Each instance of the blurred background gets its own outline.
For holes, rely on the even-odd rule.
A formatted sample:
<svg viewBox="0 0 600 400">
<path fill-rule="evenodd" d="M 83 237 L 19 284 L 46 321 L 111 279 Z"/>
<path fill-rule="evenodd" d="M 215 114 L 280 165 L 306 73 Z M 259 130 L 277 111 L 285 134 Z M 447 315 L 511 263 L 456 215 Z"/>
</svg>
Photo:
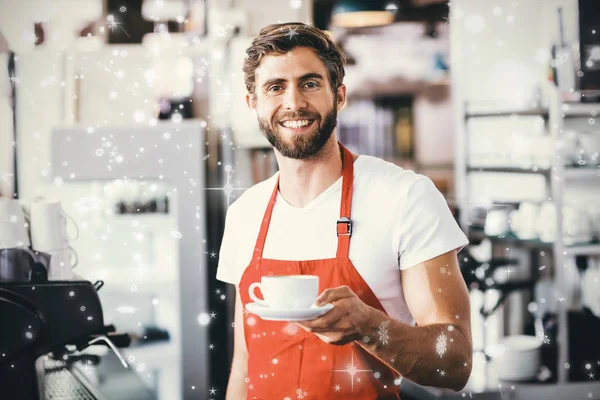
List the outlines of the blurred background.
<svg viewBox="0 0 600 400">
<path fill-rule="evenodd" d="M 432 178 L 471 242 L 459 255 L 462 274 L 470 290 L 474 352 L 472 377 L 460 393 L 424 387 L 402 380 L 403 399 L 466 397 L 539 399 L 600 398 L 600 115 L 600 2 L 593 0 L 397 0 L 393 1 L 341 0 L 1 0 L 0 11 L 0 197 L 20 201 L 28 229 L 36 202 L 60 201 L 68 238 L 64 243 L 66 269 L 49 278 L 105 282 L 99 295 L 105 324 L 133 339 L 118 350 L 130 368 L 117 364 L 101 370 L 106 351 L 85 365 L 98 371 L 75 375 L 97 398 L 128 399 L 142 392 L 155 399 L 224 399 L 233 349 L 234 288 L 215 279 L 226 210 L 243 191 L 278 171 L 272 149 L 259 130 L 254 114 L 246 109 L 242 67 L 245 50 L 262 26 L 277 22 L 302 21 L 326 30 L 347 54 L 348 106 L 338 115 L 338 137 L 352 152 L 376 156 Z M 58 398 L 63 382 L 48 374 L 46 398 Z M 31 243 L 0 243 L 0 249 L 26 247 L 43 252 L 30 228 Z M 15 222 L 6 210 L 1 222 Z"/>
</svg>

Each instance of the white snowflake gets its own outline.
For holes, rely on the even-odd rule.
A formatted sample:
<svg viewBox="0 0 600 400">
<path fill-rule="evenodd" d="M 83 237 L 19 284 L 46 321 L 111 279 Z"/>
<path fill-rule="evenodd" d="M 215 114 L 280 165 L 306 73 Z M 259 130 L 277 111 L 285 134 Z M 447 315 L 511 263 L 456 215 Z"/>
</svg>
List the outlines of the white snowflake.
<svg viewBox="0 0 600 400">
<path fill-rule="evenodd" d="M 548 336 L 549 335 L 543 335 L 543 337 L 540 337 L 540 340 L 545 344 L 550 344 L 550 340 Z"/>
<path fill-rule="evenodd" d="M 115 99 L 116 99 L 118 94 L 117 93 L 116 91 L 111 91 L 109 94 L 109 98 L 114 100 Z"/>
<path fill-rule="evenodd" d="M 580 78 L 584 76 L 584 72 L 580 70 L 581 71 L 577 71 L 577 76 L 580 77 Z"/>
<path fill-rule="evenodd" d="M 384 345 L 388 344 L 389 337 L 387 327 L 389 324 L 389 320 L 385 320 L 380 323 L 378 334 L 379 336 L 379 341 L 383 343 Z"/>
<path fill-rule="evenodd" d="M 440 358 L 444 355 L 447 349 L 447 338 L 444 333 L 441 333 L 438 337 L 436 343 L 436 351 Z"/>
<path fill-rule="evenodd" d="M 595 110 L 592 110 L 590 113 L 590 114 L 592 117 L 596 117 L 598 114 L 599 113 Z"/>
<path fill-rule="evenodd" d="M 102 148 L 98 148 L 95 152 L 96 156 L 100 157 L 101 156 L 104 154 L 104 150 Z"/>
<path fill-rule="evenodd" d="M 298 399 L 302 399 L 307 396 L 307 392 L 302 390 L 303 389 L 299 388 L 296 390 L 296 394 Z"/>
<path fill-rule="evenodd" d="M 173 231 L 171 235 L 173 235 L 171 236 L 176 239 L 180 239 L 184 236 L 180 233 L 182 232 L 177 231 Z"/>
<path fill-rule="evenodd" d="M 167 140 L 171 138 L 171 134 L 169 132 L 165 132 L 163 135 L 163 137 L 166 141 Z"/>
<path fill-rule="evenodd" d="M 590 125 L 594 125 L 595 124 L 595 120 L 594 118 L 590 118 L 588 121 Z"/>
<path fill-rule="evenodd" d="M 81 310 L 82 312 L 86 310 L 86 307 L 85 306 L 81 306 L 80 308 L 80 312 Z"/>
<path fill-rule="evenodd" d="M 487 286 L 491 286 L 494 285 L 494 280 L 491 278 L 489 277 L 485 279 L 485 283 Z"/>
<path fill-rule="evenodd" d="M 127 11 L 127 7 L 125 6 L 120 6 L 119 10 L 121 13 L 125 13 Z"/>
<path fill-rule="evenodd" d="M 564 368 L 568 370 L 569 368 L 570 370 L 570 363 L 565 363 L 564 366 Z"/>
<path fill-rule="evenodd" d="M 366 334 L 363 338 L 363 340 L 365 343 L 369 343 L 370 339 L 368 335 L 367 337 Z"/>
</svg>

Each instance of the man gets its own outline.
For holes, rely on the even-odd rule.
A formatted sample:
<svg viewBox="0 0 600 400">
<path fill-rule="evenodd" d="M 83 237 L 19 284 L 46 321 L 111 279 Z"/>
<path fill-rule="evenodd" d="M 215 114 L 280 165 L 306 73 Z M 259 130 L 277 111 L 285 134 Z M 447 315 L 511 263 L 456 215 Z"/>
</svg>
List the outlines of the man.
<svg viewBox="0 0 600 400">
<path fill-rule="evenodd" d="M 345 58 L 340 50 L 323 31 L 301 23 L 271 25 L 263 28 L 248 49 L 244 67 L 248 106 L 256 113 L 260 128 L 274 149 L 280 172 L 244 192 L 228 209 L 216 279 L 236 285 L 234 354 L 226 399 L 398 399 L 401 376 L 423 385 L 461 390 L 466 384 L 471 370 L 472 350 L 468 293 L 457 263 L 457 254 L 468 242 L 452 216 L 443 197 L 428 178 L 374 157 L 352 154 L 336 140 L 336 116 L 346 103 L 346 88 L 343 83 Z M 248 287 L 266 275 L 319 275 L 321 292 L 316 305 L 332 303 L 334 309 L 313 320 L 292 322 L 264 320 L 244 309 L 250 301 Z"/>
</svg>

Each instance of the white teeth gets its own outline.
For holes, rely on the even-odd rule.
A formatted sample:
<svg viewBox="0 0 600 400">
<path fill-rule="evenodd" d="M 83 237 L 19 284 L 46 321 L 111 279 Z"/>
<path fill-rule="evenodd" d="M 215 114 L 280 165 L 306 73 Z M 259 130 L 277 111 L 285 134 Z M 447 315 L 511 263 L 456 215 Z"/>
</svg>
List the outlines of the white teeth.
<svg viewBox="0 0 600 400">
<path fill-rule="evenodd" d="M 305 126 L 309 124 L 311 122 L 308 120 L 301 120 L 297 121 L 286 121 L 282 123 L 285 127 L 292 128 L 296 128 Z"/>
</svg>

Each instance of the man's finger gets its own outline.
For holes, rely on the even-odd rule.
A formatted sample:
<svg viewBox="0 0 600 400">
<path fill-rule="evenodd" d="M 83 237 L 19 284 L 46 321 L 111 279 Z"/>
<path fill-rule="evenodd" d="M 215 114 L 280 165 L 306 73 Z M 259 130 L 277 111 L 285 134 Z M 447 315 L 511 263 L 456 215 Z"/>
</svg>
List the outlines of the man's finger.
<svg viewBox="0 0 600 400">
<path fill-rule="evenodd" d="M 348 297 L 354 294 L 348 286 L 344 285 L 336 288 L 329 288 L 323 291 L 318 297 L 315 303 L 318 306 L 336 301 L 340 299 Z"/>
<path fill-rule="evenodd" d="M 314 320 L 301 322 L 306 326 L 316 332 L 327 331 L 331 330 L 342 318 L 344 314 L 339 312 L 334 313 L 335 307 L 329 313 L 321 317 Z"/>
<path fill-rule="evenodd" d="M 304 329 L 308 331 L 317 332 L 330 331 L 337 324 L 340 322 L 347 313 L 341 305 L 336 305 L 328 312 L 320 317 L 313 320 L 299 321 L 299 325 Z"/>
</svg>

